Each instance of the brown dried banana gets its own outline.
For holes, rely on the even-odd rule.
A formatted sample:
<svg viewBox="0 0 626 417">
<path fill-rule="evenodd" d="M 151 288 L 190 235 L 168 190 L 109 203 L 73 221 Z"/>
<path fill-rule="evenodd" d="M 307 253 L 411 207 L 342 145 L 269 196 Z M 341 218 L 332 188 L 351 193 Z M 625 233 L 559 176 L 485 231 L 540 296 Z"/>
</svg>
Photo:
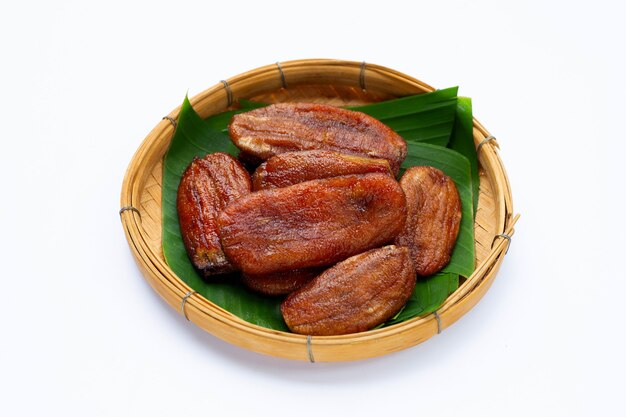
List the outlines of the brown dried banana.
<svg viewBox="0 0 626 417">
<path fill-rule="evenodd" d="M 372 250 L 349 258 L 322 273 L 308 284 L 289 295 L 281 305 L 281 311 L 286 324 L 292 332 L 309 335 L 338 335 L 366 331 L 382 323 L 393 316 L 405 305 L 413 290 L 416 280 L 415 273 L 408 249 L 392 245 Z"/>
<path fill-rule="evenodd" d="M 353 174 L 362 174 L 378 172 L 392 175 L 388 160 L 378 159 L 344 154 L 332 151 L 320 150 L 311 150 L 309 151 L 288 152 L 271 157 L 257 168 L 252 178 L 253 190 L 258 190 L 283 187 L 314 179 L 320 179 Z"/>
<path fill-rule="evenodd" d="M 237 147 L 247 153 L 266 160 L 273 156 L 284 152 L 319 149 L 335 151 L 348 154 L 384 159 L 388 161 L 394 175 L 398 173 L 400 166 L 407 154 L 406 142 L 393 130 L 373 117 L 360 112 L 347 110 L 328 105 L 305 103 L 280 103 L 239 114 L 234 116 L 229 126 L 230 136 Z"/>
<path fill-rule="evenodd" d="M 226 258 L 222 250 L 217 229 L 217 216 L 228 205 L 245 195 L 249 194 L 251 190 L 251 183 L 250 176 L 238 161 L 230 155 L 222 153 L 212 153 L 201 159 L 196 158 L 187 168 L 181 179 L 177 196 L 177 207 L 182 237 L 189 256 L 194 266 L 206 276 L 231 272 L 235 270 L 233 266 Z"/>
<path fill-rule="evenodd" d="M 461 218 L 461 203 L 457 189 L 452 179 L 436 168 L 425 166 L 408 168 L 399 182 L 405 193 L 407 202 L 407 217 L 405 225 L 402 231 L 395 240 L 396 245 L 408 247 L 418 275 L 427 276 L 435 273 L 448 264 L 459 230 Z"/>
<path fill-rule="evenodd" d="M 287 187 L 258 191 L 241 198 L 223 210 L 219 216 L 218 225 L 223 249 L 229 260 L 244 272 L 250 274 L 264 274 L 304 268 L 331 265 L 348 257 L 392 241 L 403 227 L 406 215 L 405 197 L 397 181 L 388 175 L 376 173 L 372 174 L 343 176 L 309 181 Z"/>
</svg>

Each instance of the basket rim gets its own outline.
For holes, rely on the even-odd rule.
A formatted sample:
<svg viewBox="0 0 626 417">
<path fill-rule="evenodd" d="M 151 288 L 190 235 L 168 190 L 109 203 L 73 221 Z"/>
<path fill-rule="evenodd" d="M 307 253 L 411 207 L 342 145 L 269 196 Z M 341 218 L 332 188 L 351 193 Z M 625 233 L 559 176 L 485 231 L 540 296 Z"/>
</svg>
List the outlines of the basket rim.
<svg viewBox="0 0 626 417">
<path fill-rule="evenodd" d="M 225 325 L 249 335 L 268 339 L 278 342 L 304 346 L 310 360 L 311 349 L 315 346 L 341 346 L 404 334 L 420 327 L 428 328 L 431 336 L 440 332 L 453 323 L 478 302 L 491 283 L 508 247 L 518 216 L 513 215 L 512 195 L 506 171 L 497 151 L 497 142 L 484 140 L 492 136 L 482 124 L 474 117 L 474 145 L 480 147 L 479 162 L 483 167 L 490 166 L 494 177 L 501 181 L 492 181 L 495 193 L 503 198 L 499 208 L 501 219 L 490 253 L 475 269 L 473 273 L 435 312 L 384 328 L 346 335 L 313 337 L 270 329 L 250 323 L 225 310 L 198 294 L 173 272 L 162 257 L 155 253 L 145 238 L 138 209 L 142 188 L 140 172 L 141 163 L 149 159 L 156 143 L 170 142 L 174 132 L 174 126 L 168 118 L 176 120 L 182 106 L 178 106 L 153 128 L 136 151 L 127 169 L 122 186 L 121 207 L 133 207 L 120 212 L 121 220 L 129 245 L 144 276 L 158 293 L 173 307 L 171 299 L 179 300 L 180 311 L 188 320 L 196 322 L 200 316 L 214 320 L 216 325 Z M 400 72 L 383 66 L 361 62 L 330 59 L 306 59 L 283 62 L 265 66 L 242 73 L 217 84 L 192 97 L 190 101 L 194 107 L 215 96 L 221 96 L 224 102 L 223 111 L 230 105 L 238 84 L 248 82 L 252 79 L 274 78 L 278 88 L 296 71 L 305 71 L 317 68 L 350 70 L 360 75 L 353 83 L 359 86 L 364 86 L 363 75 L 385 77 L 402 82 L 425 92 L 436 90 L 429 85 Z M 476 299 L 469 299 L 474 292 L 479 295 Z M 496 239 L 505 234 L 509 239 Z"/>
</svg>

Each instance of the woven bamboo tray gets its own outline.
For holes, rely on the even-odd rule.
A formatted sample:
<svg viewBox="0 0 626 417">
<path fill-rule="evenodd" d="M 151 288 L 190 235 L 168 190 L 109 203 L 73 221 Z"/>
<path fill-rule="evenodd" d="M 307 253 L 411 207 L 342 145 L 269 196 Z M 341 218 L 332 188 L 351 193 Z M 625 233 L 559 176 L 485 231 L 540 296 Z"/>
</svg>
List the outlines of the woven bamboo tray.
<svg viewBox="0 0 626 417">
<path fill-rule="evenodd" d="M 310 337 L 267 329 L 246 322 L 195 293 L 169 268 L 163 256 L 161 242 L 161 199 L 162 161 L 174 132 L 180 106 L 166 116 L 148 135 L 136 152 L 127 170 L 122 187 L 120 217 L 132 252 L 146 280 L 167 303 L 201 328 L 228 342 L 253 351 L 284 358 L 309 361 L 348 361 L 378 356 L 408 348 L 424 341 L 453 324 L 481 299 L 492 283 L 507 251 L 517 216 L 513 216 L 512 196 L 505 170 L 497 152 L 498 144 L 485 128 L 474 118 L 474 142 L 477 147 L 480 166 L 480 192 L 475 224 L 476 269 L 435 313 L 420 317 L 389 327 L 351 335 Z M 346 61 L 317 59 L 291 61 L 262 67 L 223 81 L 192 98 L 192 106 L 203 118 L 230 109 L 239 98 L 268 102 L 306 101 L 342 105 L 357 105 L 432 91 L 433 87 L 400 72 L 377 65 Z"/>
</svg>

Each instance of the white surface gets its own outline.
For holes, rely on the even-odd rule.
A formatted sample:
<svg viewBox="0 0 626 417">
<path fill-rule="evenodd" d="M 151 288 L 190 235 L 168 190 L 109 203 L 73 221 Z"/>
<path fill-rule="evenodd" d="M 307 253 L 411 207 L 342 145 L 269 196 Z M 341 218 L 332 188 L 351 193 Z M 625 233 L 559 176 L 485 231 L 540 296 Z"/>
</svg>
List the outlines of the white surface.
<svg viewBox="0 0 626 417">
<path fill-rule="evenodd" d="M 502 2 L 482 1 L 431 2 L 410 7 L 392 2 L 310 2 L 296 9 L 296 3 L 158 2 L 103 2 L 89 6 L 80 1 L 14 2 L 2 6 L 0 20 L 2 147 L 0 154 L 3 231 L 1 243 L 3 287 L 0 314 L 3 338 L 0 360 L 0 415 L 110 416 L 131 415 L 288 415 L 414 415 L 451 416 L 552 415 L 617 415 L 623 412 L 624 338 L 623 294 L 626 288 L 624 266 L 624 82 L 624 5 L 617 1 Z M 188 90 L 190 97 L 230 76 L 276 61 L 316 57 L 364 60 L 406 72 L 437 87 L 460 85 L 460 93 L 473 98 L 475 116 L 497 137 L 512 186 L 516 211 L 522 214 L 509 254 L 487 296 L 456 324 L 425 343 L 393 355 L 355 363 L 307 364 L 266 357 L 233 347 L 200 330 L 169 308 L 143 280 L 129 251 L 117 213 L 123 174 L 136 148 L 161 117 L 179 104 Z"/>
</svg>

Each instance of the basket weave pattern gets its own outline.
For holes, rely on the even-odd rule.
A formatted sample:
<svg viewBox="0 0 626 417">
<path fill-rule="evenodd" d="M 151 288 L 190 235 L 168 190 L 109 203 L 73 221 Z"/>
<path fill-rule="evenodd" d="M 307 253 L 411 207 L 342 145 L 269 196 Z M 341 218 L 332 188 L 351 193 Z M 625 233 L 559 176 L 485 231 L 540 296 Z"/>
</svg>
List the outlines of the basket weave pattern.
<svg viewBox="0 0 626 417">
<path fill-rule="evenodd" d="M 475 245 L 476 269 L 434 314 L 420 317 L 389 327 L 351 335 L 310 337 L 266 329 L 244 321 L 198 295 L 173 273 L 164 260 L 161 243 L 161 194 L 162 160 L 174 132 L 174 123 L 164 118 L 150 133 L 137 151 L 129 166 L 123 183 L 121 206 L 137 208 L 121 212 L 123 226 L 132 252 L 146 279 L 165 301 L 203 329 L 233 344 L 258 352 L 286 358 L 313 361 L 340 361 L 360 359 L 382 355 L 415 345 L 433 336 L 456 321 L 479 301 L 488 289 L 496 275 L 511 240 L 499 235 L 512 236 L 514 223 L 511 192 L 506 173 L 497 152 L 497 141 L 484 142 L 479 151 L 480 175 L 480 193 L 475 222 Z M 305 101 L 344 106 L 364 104 L 413 94 L 434 91 L 432 87 L 399 72 L 380 66 L 347 61 L 327 60 L 299 60 L 259 68 L 232 78 L 205 91 L 190 100 L 194 108 L 203 118 L 229 109 L 230 102 L 242 98 L 271 103 Z M 474 141 L 477 146 L 491 135 L 478 121 L 474 120 Z M 176 121 L 180 107 L 167 115 Z"/>
</svg>

